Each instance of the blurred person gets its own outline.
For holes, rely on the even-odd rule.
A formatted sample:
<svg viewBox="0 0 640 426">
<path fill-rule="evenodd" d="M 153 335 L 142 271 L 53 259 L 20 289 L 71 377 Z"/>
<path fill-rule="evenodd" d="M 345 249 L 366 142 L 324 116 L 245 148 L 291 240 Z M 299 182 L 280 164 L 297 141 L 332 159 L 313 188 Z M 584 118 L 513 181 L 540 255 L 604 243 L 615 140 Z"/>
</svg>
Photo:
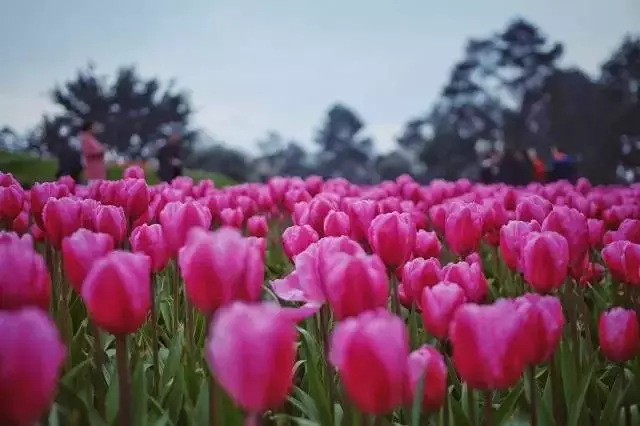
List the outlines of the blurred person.
<svg viewBox="0 0 640 426">
<path fill-rule="evenodd" d="M 175 178 L 182 175 L 182 148 L 181 144 L 182 134 L 180 130 L 176 127 L 172 128 L 168 137 L 165 143 L 158 151 L 158 176 L 161 181 L 170 182 Z"/>
<path fill-rule="evenodd" d="M 484 184 L 491 184 L 495 182 L 497 171 L 497 159 L 498 161 L 497 153 L 493 150 L 488 151 L 490 152 L 485 153 L 481 161 L 480 166 L 480 175 L 479 173 L 480 182 Z"/>
<path fill-rule="evenodd" d="M 58 179 L 63 176 L 70 176 L 75 182 L 79 182 L 83 171 L 82 156 L 79 149 L 78 149 L 68 142 L 59 148 L 56 154 L 58 165 L 55 177 Z"/>
<path fill-rule="evenodd" d="M 531 163 L 533 180 L 537 182 L 544 182 L 546 179 L 546 167 L 544 163 L 540 158 L 535 148 L 529 148 L 526 152 L 527 157 Z"/>
<path fill-rule="evenodd" d="M 571 156 L 558 148 L 555 145 L 551 150 L 553 162 L 550 179 L 551 181 L 566 180 L 573 182 L 575 181 L 577 172 L 575 159 Z"/>
<path fill-rule="evenodd" d="M 106 179 L 105 149 L 103 145 L 97 140 L 96 135 L 98 132 L 98 124 L 91 120 L 86 120 L 81 127 L 79 135 L 84 166 L 84 177 L 90 182 L 95 180 Z"/>
<path fill-rule="evenodd" d="M 518 186 L 522 186 L 528 184 L 531 180 L 531 165 L 525 153 L 521 150 L 516 150 L 512 148 L 506 148 L 500 161 L 497 177 L 498 181 L 509 185 Z"/>
</svg>

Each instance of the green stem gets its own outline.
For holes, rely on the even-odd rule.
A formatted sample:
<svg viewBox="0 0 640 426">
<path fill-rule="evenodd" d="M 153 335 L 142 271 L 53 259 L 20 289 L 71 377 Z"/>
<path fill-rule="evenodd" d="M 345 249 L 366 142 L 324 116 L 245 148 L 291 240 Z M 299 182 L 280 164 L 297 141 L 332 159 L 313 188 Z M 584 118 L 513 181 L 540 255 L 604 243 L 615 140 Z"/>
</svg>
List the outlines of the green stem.
<svg viewBox="0 0 640 426">
<path fill-rule="evenodd" d="M 551 358 L 549 362 L 549 369 L 552 387 L 552 401 L 555 420 L 556 425 L 564 425 L 564 403 L 562 399 L 561 381 L 561 377 L 559 377 L 554 358 Z"/>
<path fill-rule="evenodd" d="M 567 308 L 569 315 L 570 328 L 572 343 L 572 351 L 574 355 L 574 362 L 579 373 L 581 370 L 580 366 L 581 364 L 580 347 L 578 335 L 576 308 L 576 301 L 575 294 L 573 290 L 573 284 L 570 280 L 566 280 L 566 291 Z"/>
<path fill-rule="evenodd" d="M 470 423 L 473 426 L 477 424 L 476 422 L 475 407 L 474 390 L 470 389 L 469 388 L 468 395 L 468 412 Z"/>
<path fill-rule="evenodd" d="M 174 304 L 173 305 L 174 311 L 173 320 L 174 332 L 177 333 L 179 324 L 178 317 L 179 319 L 180 296 L 179 298 L 180 292 L 180 288 L 179 281 L 180 283 L 179 268 L 176 260 L 174 264 L 173 288 L 174 292 L 173 299 Z"/>
<path fill-rule="evenodd" d="M 104 418 L 105 412 L 105 385 L 103 372 L 104 358 L 100 330 L 90 319 L 89 322 L 89 326 L 94 339 L 94 357 L 95 367 L 94 378 L 95 406 L 99 414 Z"/>
<path fill-rule="evenodd" d="M 396 315 L 400 315 L 400 307 L 398 291 L 398 283 L 397 276 L 393 268 L 389 268 L 388 273 L 392 288 L 392 310 Z"/>
<path fill-rule="evenodd" d="M 156 393 L 159 389 L 160 374 L 159 353 L 158 324 L 156 301 L 156 294 L 155 290 L 157 282 L 157 275 L 152 273 L 151 282 L 151 320 L 152 340 L 153 362 L 153 389 Z"/>
<path fill-rule="evenodd" d="M 623 403 L 624 417 L 625 426 L 631 426 L 631 420 L 632 420 L 630 404 L 625 402 L 627 382 L 624 365 L 622 363 L 620 366 L 621 382 L 622 388 L 624 393 L 622 399 Z"/>
<path fill-rule="evenodd" d="M 128 362 L 127 343 L 127 336 L 124 334 L 120 334 L 116 336 L 116 352 L 118 373 L 119 393 L 119 424 L 122 426 L 133 426 L 131 399 L 131 379 Z"/>
<path fill-rule="evenodd" d="M 217 384 L 214 376 L 212 371 L 210 369 L 209 380 L 209 412 L 210 424 L 213 426 L 218 426 L 217 412 L 216 408 L 217 404 Z M 211 329 L 213 325 L 214 316 L 213 314 L 208 317 L 206 322 L 205 339 L 209 336 Z"/>
<path fill-rule="evenodd" d="M 331 322 L 330 317 L 330 307 L 326 304 L 322 306 L 320 311 L 322 330 L 323 347 L 325 360 L 326 373 L 325 382 L 329 399 L 329 414 L 330 424 L 334 425 L 334 388 L 333 381 L 335 373 L 332 365 L 329 361 L 329 338 Z"/>
<path fill-rule="evenodd" d="M 484 425 L 489 426 L 492 424 L 492 420 L 493 416 L 492 417 L 493 403 L 493 392 L 491 391 L 486 391 L 485 394 L 485 420 Z"/>
<path fill-rule="evenodd" d="M 535 366 L 530 366 L 527 373 L 529 374 L 530 386 L 531 411 L 530 424 L 532 426 L 537 426 L 537 403 L 536 399 L 537 391 L 535 370 Z"/>
</svg>

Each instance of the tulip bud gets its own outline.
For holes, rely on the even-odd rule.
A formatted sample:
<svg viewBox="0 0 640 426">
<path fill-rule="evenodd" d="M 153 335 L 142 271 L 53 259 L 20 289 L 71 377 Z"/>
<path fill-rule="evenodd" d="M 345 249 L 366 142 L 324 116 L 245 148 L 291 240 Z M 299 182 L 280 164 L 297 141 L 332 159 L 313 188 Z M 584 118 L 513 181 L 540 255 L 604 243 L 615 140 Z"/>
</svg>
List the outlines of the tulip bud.
<svg viewBox="0 0 640 426">
<path fill-rule="evenodd" d="M 553 207 L 549 201 L 537 195 L 532 194 L 522 198 L 518 203 L 516 207 L 516 219 L 524 222 L 537 221 L 538 223 L 542 223 Z"/>
<path fill-rule="evenodd" d="M 24 309 L 14 312 L 0 311 L 0 328 L 2 335 L 0 342 L 0 352 L 2 360 L 0 364 L 0 396 L 0 425 L 25 425 L 37 423 L 53 400 L 60 369 L 66 354 L 66 349 L 60 338 L 56 325 L 44 312 L 36 309 Z"/>
<path fill-rule="evenodd" d="M 420 258 L 415 258 L 406 263 L 402 269 L 402 282 L 405 294 L 412 301 L 419 304 L 423 289 L 427 287 L 431 287 L 440 282 L 441 274 L 441 266 L 439 260 L 435 258 L 426 259 Z"/>
<path fill-rule="evenodd" d="M 311 226 L 307 225 L 299 226 L 295 225 L 286 229 L 283 233 L 282 238 L 282 242 L 284 250 L 289 259 L 293 260 L 298 254 L 302 252 L 311 244 L 318 241 L 319 237 L 316 231 Z"/>
<path fill-rule="evenodd" d="M 237 229 L 224 227 L 214 232 L 210 232 L 197 228 L 191 231 L 185 245 L 179 252 L 178 261 L 188 297 L 195 307 L 206 315 L 210 315 L 223 306 L 235 300 L 254 302 L 260 299 L 264 275 L 264 259 L 260 247 L 243 237 Z"/>
<path fill-rule="evenodd" d="M 524 341 L 530 337 L 525 332 L 525 319 L 521 317 L 514 302 L 502 299 L 491 305 L 465 304 L 458 309 L 449 330 L 453 353 L 453 360 L 456 370 L 461 378 L 473 389 L 490 390 L 500 390 L 505 389 L 513 385 L 520 379 L 526 363 L 526 356 L 523 349 Z"/>
<path fill-rule="evenodd" d="M 526 321 L 527 346 L 524 352 L 528 364 L 533 365 L 537 365 L 548 361 L 558 346 L 562 336 L 565 320 L 560 300 L 552 296 L 541 296 L 533 293 L 529 293 L 514 300 L 516 305 Z"/>
<path fill-rule="evenodd" d="M 447 394 L 447 389 L 448 371 L 447 366 L 441 353 L 434 348 L 428 345 L 424 345 L 410 354 L 407 360 L 407 375 L 405 387 L 405 405 L 410 406 L 415 399 L 415 395 L 421 378 L 424 384 L 423 390 L 422 405 L 423 409 L 429 412 L 436 412 L 443 404 Z"/>
<path fill-rule="evenodd" d="M 446 265 L 442 270 L 441 275 L 441 280 L 452 282 L 457 284 L 464 290 L 466 297 L 470 302 L 479 303 L 483 302 L 486 298 L 489 292 L 488 283 L 480 265 L 476 263 L 459 262 Z"/>
<path fill-rule="evenodd" d="M 63 238 L 72 234 L 79 228 L 80 222 L 80 206 L 77 200 L 69 198 L 59 198 L 61 199 L 50 198 L 44 207 L 42 214 L 42 219 L 44 226 L 44 230 L 48 240 L 55 248 L 59 249 L 61 245 Z"/>
<path fill-rule="evenodd" d="M 325 266 L 328 272 L 323 280 L 324 288 L 329 303 L 338 320 L 342 320 L 348 317 L 355 316 L 365 311 L 383 307 L 387 304 L 389 292 L 389 285 L 385 266 L 377 256 L 358 255 L 354 256 L 344 253 L 337 253 L 328 256 Z"/>
<path fill-rule="evenodd" d="M 163 232 L 167 246 L 172 257 L 176 256 L 180 248 L 184 246 L 189 231 L 194 227 L 198 228 L 209 229 L 212 219 L 210 211 L 199 203 L 193 202 L 171 202 L 166 204 L 159 215 L 159 222 L 163 228 Z"/>
<path fill-rule="evenodd" d="M 244 214 L 241 208 L 224 208 L 220 213 L 220 217 L 221 221 L 224 226 L 231 227 L 239 229 L 243 227 L 242 226 L 244 221 Z"/>
<path fill-rule="evenodd" d="M 127 235 L 127 221 L 124 210 L 120 207 L 108 205 L 101 205 L 96 209 L 95 222 L 95 227 L 96 231 L 102 233 L 110 235 L 114 242 L 114 246 L 118 247 L 124 242 Z"/>
<path fill-rule="evenodd" d="M 338 371 L 349 398 L 365 413 L 380 414 L 387 414 L 403 403 L 403 395 L 409 350 L 408 334 L 403 320 L 382 309 L 374 311 L 368 311 L 360 315 L 338 323 L 331 335 L 329 360 Z"/>
<path fill-rule="evenodd" d="M 522 249 L 521 258 L 521 269 L 525 279 L 537 292 L 544 293 L 548 293 L 560 287 L 567 277 L 569 262 L 569 248 L 566 239 L 560 234 L 556 232 L 547 231 L 543 232 L 531 232 L 526 236 L 525 243 Z"/>
<path fill-rule="evenodd" d="M 15 233 L 13 238 L 11 234 L 3 233 L 0 239 L 0 310 L 14 310 L 26 307 L 37 307 L 47 312 L 49 308 L 51 293 L 51 283 L 48 271 L 42 256 L 35 251 L 31 241 L 18 238 Z"/>
<path fill-rule="evenodd" d="M 416 257 L 420 257 L 425 259 L 432 258 L 439 258 L 441 251 L 441 244 L 435 232 L 429 232 L 421 229 L 417 231 L 413 255 Z"/>
<path fill-rule="evenodd" d="M 585 216 L 577 210 L 563 206 L 555 206 L 542 223 L 541 231 L 554 231 L 565 237 L 568 244 L 569 252 L 569 265 L 573 266 L 581 262 L 588 251 L 589 247 L 589 234 L 587 222 Z"/>
<path fill-rule="evenodd" d="M 351 232 L 350 220 L 348 214 L 344 212 L 332 210 L 326 215 L 323 227 L 324 235 L 329 236 L 349 236 Z"/>
<path fill-rule="evenodd" d="M 145 254 L 150 258 L 153 272 L 157 273 L 163 270 L 167 265 L 170 259 L 170 255 L 166 243 L 161 225 L 157 224 L 148 225 L 142 224 L 133 230 L 130 237 L 130 243 L 132 251 Z"/>
<path fill-rule="evenodd" d="M 401 266 L 411 257 L 415 244 L 416 232 L 416 228 L 409 214 L 393 212 L 382 214 L 373 219 L 369 228 L 368 236 L 370 245 L 374 252 L 380 257 L 387 267 L 394 268 Z"/>
<path fill-rule="evenodd" d="M 432 287 L 424 287 L 420 301 L 421 313 L 425 329 L 432 335 L 442 341 L 447 338 L 450 324 L 456 311 L 462 304 L 466 302 L 466 297 L 463 289 L 457 284 L 449 282 L 443 281 Z"/>
<path fill-rule="evenodd" d="M 470 203 L 455 207 L 450 211 L 445 223 L 445 239 L 450 249 L 455 253 L 459 255 L 466 255 L 473 251 L 477 250 L 483 235 L 484 225 L 484 213 L 476 203 Z"/>
<path fill-rule="evenodd" d="M 637 314 L 633 311 L 617 307 L 601 314 L 599 322 L 599 338 L 602 353 L 611 361 L 621 363 L 632 359 L 637 355 L 640 348 L 640 338 Z"/>
<path fill-rule="evenodd" d="M 146 255 L 119 251 L 113 251 L 94 263 L 84 281 L 81 291 L 81 295 L 86 305 L 89 317 L 99 326 L 108 332 L 114 334 L 127 334 L 136 332 L 145 321 L 151 307 L 150 260 Z"/>
<path fill-rule="evenodd" d="M 83 282 L 95 261 L 102 257 L 114 249 L 114 244 L 111 236 L 104 233 L 95 233 L 86 229 L 79 229 L 70 236 L 64 238 L 62 245 L 63 263 L 65 273 L 72 287 L 80 294 Z"/>
<path fill-rule="evenodd" d="M 500 231 L 500 249 L 503 259 L 508 267 L 513 271 L 518 271 L 521 264 L 521 252 L 528 234 L 532 232 L 540 232 L 540 225 L 536 222 L 511 221 L 502 227 Z"/>
<path fill-rule="evenodd" d="M 206 344 L 206 353 L 210 368 L 218 383 L 226 391 L 236 404 L 251 413 L 261 413 L 267 409 L 280 407 L 293 386 L 293 375 L 296 352 L 296 332 L 294 322 L 276 304 L 266 304 L 248 305 L 241 302 L 236 302 L 223 308 L 215 315 Z M 242 369 L 242 374 L 238 374 L 238 367 Z"/>
<path fill-rule="evenodd" d="M 250 235 L 257 237 L 266 238 L 269 232 L 269 229 L 266 217 L 262 216 L 253 216 L 248 219 L 247 224 L 247 228 Z"/>
</svg>

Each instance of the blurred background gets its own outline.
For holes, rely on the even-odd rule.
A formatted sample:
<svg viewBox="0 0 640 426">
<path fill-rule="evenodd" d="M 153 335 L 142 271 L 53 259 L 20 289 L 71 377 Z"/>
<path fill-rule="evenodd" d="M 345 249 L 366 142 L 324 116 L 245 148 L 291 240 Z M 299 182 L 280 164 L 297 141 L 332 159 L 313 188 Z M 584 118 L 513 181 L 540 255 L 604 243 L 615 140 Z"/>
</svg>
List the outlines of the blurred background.
<svg viewBox="0 0 640 426">
<path fill-rule="evenodd" d="M 82 120 L 91 119 L 102 124 L 98 138 L 108 149 L 107 162 L 121 165 L 152 160 L 167 136 L 167 127 L 180 126 L 187 169 L 218 173 L 234 181 L 263 180 L 273 175 L 342 176 L 358 183 L 374 183 L 410 172 L 420 183 L 435 179 L 478 178 L 486 151 L 535 148 L 543 162 L 551 162 L 551 147 L 557 147 L 577 160 L 579 174 L 596 183 L 634 182 L 640 174 L 640 0 L 462 0 L 448 3 L 424 0 L 134 0 L 3 0 L 0 4 L 0 170 L 14 172 L 23 182 L 52 179 L 56 160 L 74 146 Z"/>
</svg>

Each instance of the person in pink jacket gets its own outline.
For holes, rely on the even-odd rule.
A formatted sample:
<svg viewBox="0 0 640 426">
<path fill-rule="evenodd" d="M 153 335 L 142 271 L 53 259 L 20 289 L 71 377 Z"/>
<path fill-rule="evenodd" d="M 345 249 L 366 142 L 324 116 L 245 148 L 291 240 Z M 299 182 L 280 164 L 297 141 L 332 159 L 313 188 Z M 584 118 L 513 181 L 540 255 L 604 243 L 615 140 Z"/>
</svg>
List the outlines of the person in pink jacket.
<svg viewBox="0 0 640 426">
<path fill-rule="evenodd" d="M 81 149 L 83 157 L 84 167 L 84 177 L 89 181 L 97 180 L 106 178 L 105 151 L 104 147 L 95 137 L 97 127 L 96 123 L 90 120 L 86 120 L 80 130 L 79 138 L 81 143 Z"/>
</svg>

